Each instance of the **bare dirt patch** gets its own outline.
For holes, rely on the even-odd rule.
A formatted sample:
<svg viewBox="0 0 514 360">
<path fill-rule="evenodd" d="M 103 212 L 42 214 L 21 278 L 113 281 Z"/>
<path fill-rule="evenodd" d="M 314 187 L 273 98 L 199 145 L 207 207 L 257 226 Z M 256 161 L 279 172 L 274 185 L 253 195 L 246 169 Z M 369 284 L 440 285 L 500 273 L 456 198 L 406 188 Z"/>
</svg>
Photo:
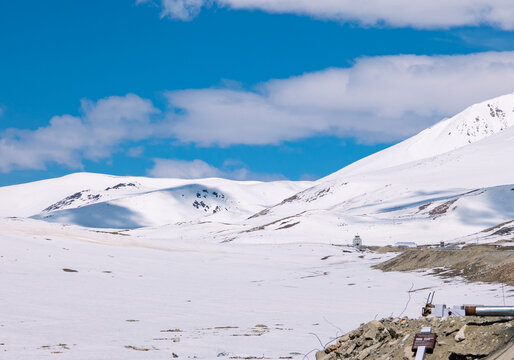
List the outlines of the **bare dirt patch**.
<svg viewBox="0 0 514 360">
<path fill-rule="evenodd" d="M 290 228 L 300 223 L 299 221 L 297 222 L 292 223 L 285 225 L 284 225 L 276 229 L 277 230 L 285 229 Z"/>
<path fill-rule="evenodd" d="M 161 332 L 182 332 L 182 330 L 177 328 L 173 329 L 169 329 L 159 331 Z"/>
<path fill-rule="evenodd" d="M 485 233 L 490 232 L 494 230 L 498 230 L 502 228 L 507 225 L 512 224 L 514 224 L 514 220 L 510 220 L 510 221 L 505 222 L 494 226 L 483 230 L 481 231 Z"/>
<path fill-rule="evenodd" d="M 409 249 L 394 258 L 375 266 L 375 268 L 385 271 L 409 271 L 427 269 L 434 269 L 434 273 L 442 277 L 452 277 L 459 276 L 471 281 L 490 282 L 503 283 L 509 285 L 514 286 L 514 252 L 510 247 L 506 247 L 491 245 L 478 245 L 474 246 L 467 246 L 461 249 L 454 250 L 444 249 Z"/>
<path fill-rule="evenodd" d="M 247 233 L 264 230 L 269 226 L 279 223 L 281 223 L 280 225 L 287 223 L 287 219 L 288 220 L 298 217 L 304 213 L 306 212 L 304 211 L 297 214 L 283 218 L 274 221 L 260 226 L 254 227 L 250 229 L 239 232 L 242 233 Z M 288 228 L 286 227 L 281 227 L 284 228 Z M 293 226 L 297 224 L 292 225 Z"/>
<path fill-rule="evenodd" d="M 159 350 L 153 346 L 149 347 L 141 347 L 130 345 L 126 345 L 128 346 L 123 346 L 127 349 L 138 351 L 142 351 L 144 352 L 154 350 Z"/>
<path fill-rule="evenodd" d="M 458 199 L 453 199 L 442 204 L 429 211 L 429 215 L 432 216 L 436 216 L 445 214 L 448 210 Z"/>
</svg>

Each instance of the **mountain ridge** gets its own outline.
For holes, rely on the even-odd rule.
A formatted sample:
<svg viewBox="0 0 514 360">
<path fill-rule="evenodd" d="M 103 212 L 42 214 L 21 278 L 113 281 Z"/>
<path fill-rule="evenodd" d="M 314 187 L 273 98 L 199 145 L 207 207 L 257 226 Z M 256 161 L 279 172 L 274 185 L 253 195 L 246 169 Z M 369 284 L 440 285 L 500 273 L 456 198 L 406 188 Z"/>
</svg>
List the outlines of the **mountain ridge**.
<svg viewBox="0 0 514 360">
<path fill-rule="evenodd" d="M 191 180 L 116 176 L 86 173 L 78 173 L 59 178 L 0 188 L 0 216 L 18 216 L 59 223 L 67 223 L 93 228 L 136 229 L 153 232 L 154 236 L 183 237 L 186 232 L 191 239 L 199 238 L 222 242 L 303 242 L 307 241 L 346 242 L 357 232 L 369 243 L 384 244 L 410 239 L 413 231 L 421 244 L 466 238 L 483 230 L 514 219 L 514 136 L 514 94 L 507 94 L 469 107 L 452 118 L 446 119 L 402 142 L 350 165 L 316 182 L 279 181 L 275 182 L 239 181 L 212 178 Z"/>
</svg>

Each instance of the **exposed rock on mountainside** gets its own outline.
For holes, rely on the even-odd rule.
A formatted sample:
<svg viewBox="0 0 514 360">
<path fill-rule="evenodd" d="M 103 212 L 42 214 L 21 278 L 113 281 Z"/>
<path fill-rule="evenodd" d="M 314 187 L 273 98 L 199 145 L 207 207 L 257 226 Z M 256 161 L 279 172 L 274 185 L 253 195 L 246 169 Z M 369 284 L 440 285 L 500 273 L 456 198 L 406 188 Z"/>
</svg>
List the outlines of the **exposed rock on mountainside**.
<svg viewBox="0 0 514 360">
<path fill-rule="evenodd" d="M 100 194 L 88 194 L 91 190 L 84 190 L 73 194 L 51 205 L 43 210 L 43 212 L 49 212 L 66 208 L 73 206 L 76 206 L 76 202 L 79 201 L 84 204 L 89 202 L 93 202 L 99 200 L 101 196 Z"/>
<path fill-rule="evenodd" d="M 113 190 L 117 190 L 121 188 L 128 187 L 136 187 L 136 184 L 132 183 L 120 183 L 116 185 L 111 187 L 108 187 L 104 190 L 106 191 Z"/>
<path fill-rule="evenodd" d="M 361 360 L 408 360 L 413 358 L 412 344 L 415 334 L 420 332 L 421 328 L 429 326 L 437 336 L 436 346 L 432 353 L 425 356 L 425 360 L 466 360 L 483 359 L 490 355 L 511 345 L 514 340 L 514 318 L 497 318 L 469 317 L 427 318 L 418 319 L 398 318 L 391 318 L 371 321 L 348 333 L 339 339 L 336 344 L 330 346 L 316 354 L 316 360 L 356 359 Z M 491 357 L 490 359 L 504 359 L 500 357 Z"/>
</svg>

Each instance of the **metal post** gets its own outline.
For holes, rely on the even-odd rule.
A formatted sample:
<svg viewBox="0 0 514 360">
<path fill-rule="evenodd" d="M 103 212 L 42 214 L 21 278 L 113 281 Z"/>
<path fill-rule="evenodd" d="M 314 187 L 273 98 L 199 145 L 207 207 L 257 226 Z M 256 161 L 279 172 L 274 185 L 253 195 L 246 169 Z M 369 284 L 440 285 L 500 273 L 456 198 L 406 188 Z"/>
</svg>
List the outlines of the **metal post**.
<svg viewBox="0 0 514 360">
<path fill-rule="evenodd" d="M 415 360 L 424 360 L 426 349 L 426 347 L 424 346 L 419 346 L 417 350 Z"/>
</svg>

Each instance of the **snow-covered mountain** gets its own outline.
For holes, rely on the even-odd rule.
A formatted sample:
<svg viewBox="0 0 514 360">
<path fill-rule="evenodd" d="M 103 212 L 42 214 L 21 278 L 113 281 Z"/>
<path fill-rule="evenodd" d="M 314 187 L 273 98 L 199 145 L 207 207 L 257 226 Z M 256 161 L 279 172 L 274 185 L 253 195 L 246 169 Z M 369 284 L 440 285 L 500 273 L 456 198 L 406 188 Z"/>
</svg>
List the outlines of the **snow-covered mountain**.
<svg viewBox="0 0 514 360">
<path fill-rule="evenodd" d="M 359 233 L 371 244 L 389 244 L 403 240 L 412 240 L 422 243 L 454 240 L 489 228 L 514 219 L 514 93 L 471 106 L 452 118 L 444 120 L 414 136 L 396 145 L 356 162 L 320 180 L 313 186 L 251 217 L 245 225 L 251 230 L 238 234 L 238 238 L 250 241 L 288 241 L 300 237 L 306 239 L 348 243 L 355 233 Z"/>
<path fill-rule="evenodd" d="M 309 186 L 310 182 L 279 181 L 275 182 L 235 181 L 213 178 L 197 180 L 163 179 L 136 177 L 122 177 L 89 173 L 77 173 L 59 178 L 0 188 L 0 217 L 28 217 L 53 222 L 73 224 L 87 227 L 110 228 L 137 228 L 147 226 L 157 226 L 192 221 L 232 221 L 245 218 L 274 204 L 280 198 L 289 196 Z"/>
<path fill-rule="evenodd" d="M 398 241 L 413 240 L 419 243 L 485 238 L 500 229 L 508 237 L 514 213 L 514 93 L 471 106 L 454 117 L 447 119 L 396 145 L 356 162 L 316 182 L 244 182 L 219 179 L 186 180 L 112 176 L 86 173 L 78 173 L 56 179 L 0 188 L 0 217 L 20 217 L 97 228 L 134 229 L 132 233 L 155 238 L 207 239 L 217 242 L 295 242 L 316 241 L 346 244 L 358 232 L 367 244 L 391 244 Z"/>
<path fill-rule="evenodd" d="M 422 131 L 418 134 L 398 144 L 360 160 L 326 177 L 320 181 L 335 179 L 341 177 L 363 173 L 407 163 L 436 156 L 462 147 L 481 140 L 500 132 L 514 125 L 514 93 L 492 99 L 473 105 L 451 118 L 442 120 L 433 126 Z"/>
</svg>

